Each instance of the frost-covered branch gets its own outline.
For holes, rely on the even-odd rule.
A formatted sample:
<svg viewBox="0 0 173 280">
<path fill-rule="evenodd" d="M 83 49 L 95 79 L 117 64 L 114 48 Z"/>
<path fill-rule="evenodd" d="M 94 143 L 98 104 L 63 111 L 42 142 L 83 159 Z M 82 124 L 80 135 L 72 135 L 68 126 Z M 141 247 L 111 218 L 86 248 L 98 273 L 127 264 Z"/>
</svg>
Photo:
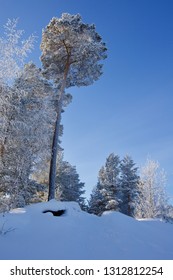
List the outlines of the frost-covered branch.
<svg viewBox="0 0 173 280">
<path fill-rule="evenodd" d="M 26 58 L 28 54 L 34 47 L 34 42 L 36 37 L 33 35 L 29 36 L 28 38 L 24 40 L 22 39 L 24 32 L 23 30 L 18 30 L 17 27 L 18 19 L 8 19 L 7 23 L 4 26 L 4 37 L 0 37 L 0 83 L 3 84 L 3 83 L 7 84 L 14 80 L 18 75 L 20 71 L 24 64 Z"/>
</svg>

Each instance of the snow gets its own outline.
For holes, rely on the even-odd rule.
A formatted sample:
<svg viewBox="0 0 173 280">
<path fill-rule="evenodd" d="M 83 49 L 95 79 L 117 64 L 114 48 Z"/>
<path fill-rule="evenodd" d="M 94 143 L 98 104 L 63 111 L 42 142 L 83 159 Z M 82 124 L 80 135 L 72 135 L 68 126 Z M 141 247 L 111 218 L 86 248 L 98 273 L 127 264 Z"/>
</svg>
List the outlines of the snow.
<svg viewBox="0 0 173 280">
<path fill-rule="evenodd" d="M 50 201 L 31 205 L 24 208 L 15 209 L 4 215 L 0 214 L 0 259 L 5 260 L 16 259 L 41 260 L 57 259 L 66 260 L 99 260 L 124 259 L 129 260 L 137 259 L 141 260 L 145 259 L 160 260 L 165 259 L 169 260 L 173 259 L 173 224 L 166 223 L 158 220 L 149 221 L 145 220 L 139 221 L 118 212 L 107 211 L 100 217 L 82 211 L 77 203 L 73 202 L 61 202 L 54 200 Z M 61 210 L 66 209 L 65 214 L 58 217 L 54 216 L 50 213 L 41 213 L 45 210 Z"/>
</svg>

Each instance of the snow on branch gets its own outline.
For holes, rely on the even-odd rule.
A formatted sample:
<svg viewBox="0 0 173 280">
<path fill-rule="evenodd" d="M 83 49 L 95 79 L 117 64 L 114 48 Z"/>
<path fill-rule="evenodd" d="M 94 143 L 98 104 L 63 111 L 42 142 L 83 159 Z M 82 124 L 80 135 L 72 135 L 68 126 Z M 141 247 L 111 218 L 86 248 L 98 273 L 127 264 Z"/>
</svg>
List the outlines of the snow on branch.
<svg viewBox="0 0 173 280">
<path fill-rule="evenodd" d="M 0 37 L 0 82 L 1 84 L 5 83 L 6 84 L 10 83 L 13 79 L 17 77 L 20 71 L 29 52 L 34 48 L 34 44 L 36 37 L 37 36 L 32 35 L 27 38 L 28 39 L 23 40 L 22 37 L 24 33 L 24 30 L 19 30 L 17 29 L 18 19 L 8 19 L 6 24 L 2 27 L 4 27 L 4 37 Z"/>
</svg>

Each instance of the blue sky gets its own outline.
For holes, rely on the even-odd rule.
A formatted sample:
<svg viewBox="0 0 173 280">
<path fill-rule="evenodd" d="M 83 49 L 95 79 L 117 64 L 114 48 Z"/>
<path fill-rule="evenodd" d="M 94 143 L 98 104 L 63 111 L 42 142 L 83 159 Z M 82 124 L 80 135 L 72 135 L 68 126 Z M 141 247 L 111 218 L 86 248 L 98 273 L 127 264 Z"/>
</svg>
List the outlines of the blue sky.
<svg viewBox="0 0 173 280">
<path fill-rule="evenodd" d="M 2 25 L 9 19 L 19 17 L 19 28 L 24 29 L 27 36 L 33 33 L 38 36 L 35 49 L 29 58 L 39 65 L 41 33 L 43 28 L 47 25 L 52 17 L 60 17 L 64 11 L 73 14 L 80 13 L 85 23 L 95 23 L 97 31 L 106 43 L 108 48 L 108 57 L 104 64 L 104 75 L 94 84 L 85 88 L 73 88 L 68 90 L 73 96 L 73 100 L 63 115 L 64 134 L 62 140 L 62 145 L 65 159 L 76 166 L 81 180 L 86 183 L 87 195 L 97 182 L 98 171 L 105 162 L 106 157 L 112 152 L 122 157 L 126 154 L 130 154 L 138 166 L 143 165 L 148 156 L 160 163 L 161 167 L 165 169 L 168 179 L 167 186 L 169 193 L 173 195 L 173 127 L 172 123 L 173 115 L 173 16 L 173 0 L 167 0 L 58 0 L 32 0 L 28 1 L 16 0 L 0 0 L 0 33 Z"/>
</svg>

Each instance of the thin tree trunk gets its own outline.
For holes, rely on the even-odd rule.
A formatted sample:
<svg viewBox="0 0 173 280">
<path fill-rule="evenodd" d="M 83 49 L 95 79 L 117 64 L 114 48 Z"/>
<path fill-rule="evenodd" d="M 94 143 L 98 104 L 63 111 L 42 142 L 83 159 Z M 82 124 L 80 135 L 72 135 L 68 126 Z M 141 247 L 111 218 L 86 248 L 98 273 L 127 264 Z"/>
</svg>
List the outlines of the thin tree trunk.
<svg viewBox="0 0 173 280">
<path fill-rule="evenodd" d="M 131 198 L 129 193 L 128 195 L 128 215 L 131 216 L 132 216 L 131 205 L 130 207 Z"/>
<path fill-rule="evenodd" d="M 70 59 L 70 55 L 68 55 L 67 60 L 66 66 L 63 79 L 62 84 L 60 91 L 60 97 L 58 103 L 57 116 L 55 124 L 55 128 L 53 138 L 52 148 L 51 157 L 50 167 L 49 176 L 49 186 L 48 201 L 55 198 L 55 190 L 56 172 L 56 164 L 58 148 L 58 143 L 60 130 L 61 114 L 65 92 L 66 82 L 69 69 L 70 65 L 69 61 Z"/>
<path fill-rule="evenodd" d="M 54 199 L 55 197 L 55 188 L 56 170 L 56 161 L 57 157 L 58 143 L 59 136 L 60 118 L 61 118 L 59 113 L 57 113 L 57 117 L 55 125 L 55 128 L 53 138 L 52 148 L 51 159 L 50 165 L 49 178 L 49 189 L 48 200 Z"/>
</svg>

